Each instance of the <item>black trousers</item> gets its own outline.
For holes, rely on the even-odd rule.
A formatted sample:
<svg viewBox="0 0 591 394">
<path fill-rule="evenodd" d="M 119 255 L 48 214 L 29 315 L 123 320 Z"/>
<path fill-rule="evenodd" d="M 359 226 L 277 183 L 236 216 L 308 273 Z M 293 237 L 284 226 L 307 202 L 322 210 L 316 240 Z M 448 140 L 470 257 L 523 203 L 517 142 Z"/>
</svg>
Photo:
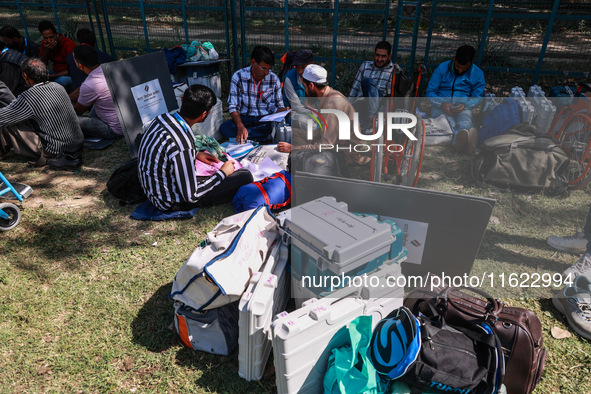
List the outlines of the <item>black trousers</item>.
<svg viewBox="0 0 591 394">
<path fill-rule="evenodd" d="M 217 186 L 207 193 L 196 203 L 179 203 L 174 205 L 171 211 L 184 211 L 193 209 L 197 207 L 206 207 L 208 206 L 224 204 L 232 201 L 238 189 L 242 186 L 253 182 L 253 178 L 251 172 L 245 169 L 239 169 L 226 178 Z M 207 177 L 198 177 L 198 179 L 207 179 Z"/>
</svg>

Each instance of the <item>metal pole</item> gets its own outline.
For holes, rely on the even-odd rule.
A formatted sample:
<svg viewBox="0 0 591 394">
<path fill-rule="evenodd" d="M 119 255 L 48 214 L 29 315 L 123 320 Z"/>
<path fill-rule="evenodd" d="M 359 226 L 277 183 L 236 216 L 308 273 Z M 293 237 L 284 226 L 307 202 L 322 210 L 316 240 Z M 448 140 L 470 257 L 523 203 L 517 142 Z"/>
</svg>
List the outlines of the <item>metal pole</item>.
<svg viewBox="0 0 591 394">
<path fill-rule="evenodd" d="M 485 49 L 490 22 L 494 6 L 494 0 L 489 0 L 489 5 L 481 39 L 480 45 L 476 62 L 476 65 L 480 67 L 482 62 L 483 54 Z"/>
<path fill-rule="evenodd" d="M 288 4 L 289 0 L 285 0 L 284 4 L 284 16 L 285 36 L 285 52 L 289 52 L 289 11 Z"/>
<path fill-rule="evenodd" d="M 105 23 L 105 28 L 107 35 L 109 43 L 110 49 L 111 54 L 114 59 L 116 59 L 115 47 L 111 30 L 106 6 L 105 1 L 101 1 L 102 6 L 103 10 L 103 14 Z"/>
<path fill-rule="evenodd" d="M 236 25 L 237 23 L 236 13 L 235 0 L 229 0 L 231 5 L 232 29 L 232 33 L 233 51 L 234 67 L 233 71 L 239 70 L 239 56 L 240 56 L 238 48 L 238 37 Z"/>
<path fill-rule="evenodd" d="M 147 54 L 151 52 L 149 42 L 147 27 L 144 6 L 144 1 L 140 0 L 140 7 L 142 19 L 143 28 L 145 37 L 146 50 Z"/>
<path fill-rule="evenodd" d="M 103 33 L 97 5 L 96 4 L 96 0 L 92 0 L 93 2 L 93 7 L 95 15 L 95 18 L 97 22 L 97 27 L 103 51 L 106 52 L 106 46 Z"/>
<path fill-rule="evenodd" d="M 336 61 L 337 47 L 338 25 L 338 16 L 339 0 L 334 0 L 333 19 L 333 42 L 332 55 L 331 78 L 330 86 L 334 86 L 336 77 Z"/>
<path fill-rule="evenodd" d="M 230 39 L 228 25 L 228 11 L 227 13 L 228 0 L 224 0 L 224 25 L 225 29 L 226 45 L 226 52 L 228 57 L 232 56 L 231 55 L 230 50 Z"/>
<path fill-rule="evenodd" d="M 244 0 L 240 0 L 240 19 L 241 31 L 242 53 L 242 67 L 246 66 L 246 48 L 245 27 L 245 19 Z"/>
<path fill-rule="evenodd" d="M 96 36 L 95 28 L 94 30 L 94 24 L 92 18 L 92 14 L 90 10 L 90 5 L 89 0 L 86 0 L 86 8 L 91 30 Z"/>
<path fill-rule="evenodd" d="M 543 61 L 552 30 L 555 19 L 560 1 L 561 0 L 555 0 L 550 18 L 548 24 L 544 40 L 537 64 L 532 82 L 532 86 L 536 84 L 540 73 Z"/>
<path fill-rule="evenodd" d="M 383 30 L 382 37 L 382 41 L 385 41 L 387 36 L 387 30 L 389 19 L 390 4 L 390 0 L 387 0 L 386 3 L 386 8 L 384 18 Z"/>
<path fill-rule="evenodd" d="M 182 13 L 183 17 L 183 21 L 185 36 L 185 40 L 187 45 L 189 45 L 189 40 L 188 29 L 187 18 L 186 5 L 185 0 L 181 0 Z"/>
<path fill-rule="evenodd" d="M 414 66 L 415 57 L 417 41 L 420 22 L 420 18 L 422 10 L 422 0 L 418 0 L 416 3 L 415 16 L 412 41 L 411 48 L 411 55 L 410 60 L 409 71 L 412 73 Z"/>
<path fill-rule="evenodd" d="M 25 33 L 25 37 L 26 35 L 27 39 L 31 39 L 30 38 L 26 24 L 22 11 L 19 0 L 16 0 L 17 7 L 19 11 L 21 22 L 23 26 Z"/>
<path fill-rule="evenodd" d="M 426 46 L 424 58 L 424 65 L 427 66 L 430 49 L 430 44 L 431 42 L 433 29 L 436 13 L 437 0 L 433 0 L 432 3 L 431 15 L 429 25 L 428 34 L 426 42 Z"/>
<path fill-rule="evenodd" d="M 58 16 L 57 11 L 56 5 L 54 0 L 51 1 L 51 2 L 53 10 L 56 23 L 58 32 L 62 34 L 61 27 Z"/>
<path fill-rule="evenodd" d="M 398 0 L 397 13 L 395 28 L 395 33 L 393 43 L 393 48 L 392 57 L 397 60 L 398 45 L 400 32 L 400 28 L 404 2 L 403 0 Z"/>
</svg>

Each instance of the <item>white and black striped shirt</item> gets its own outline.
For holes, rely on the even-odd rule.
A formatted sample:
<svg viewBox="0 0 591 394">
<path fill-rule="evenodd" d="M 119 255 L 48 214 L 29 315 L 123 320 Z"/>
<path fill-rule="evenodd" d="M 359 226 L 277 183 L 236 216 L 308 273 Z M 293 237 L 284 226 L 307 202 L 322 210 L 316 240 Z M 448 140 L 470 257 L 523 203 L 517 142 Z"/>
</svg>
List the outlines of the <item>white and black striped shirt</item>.
<svg viewBox="0 0 591 394">
<path fill-rule="evenodd" d="M 81 150 L 84 138 L 75 112 L 68 95 L 62 86 L 53 82 L 45 82 L 34 85 L 20 95 L 6 107 L 0 109 L 0 126 L 13 125 L 28 119 L 32 119 L 36 121 L 39 127 L 38 132 L 45 152 L 51 155 L 59 155 L 65 153 L 74 153 Z"/>
<path fill-rule="evenodd" d="M 204 181 L 198 182 L 196 175 L 195 162 L 197 152 L 194 142 L 194 137 L 189 127 L 178 114 L 163 114 L 153 120 L 142 137 L 138 151 L 138 173 L 140 182 L 149 200 L 159 209 L 165 211 L 171 210 L 176 203 L 194 203 L 222 182 L 225 178 L 225 174 L 220 170 Z"/>
</svg>

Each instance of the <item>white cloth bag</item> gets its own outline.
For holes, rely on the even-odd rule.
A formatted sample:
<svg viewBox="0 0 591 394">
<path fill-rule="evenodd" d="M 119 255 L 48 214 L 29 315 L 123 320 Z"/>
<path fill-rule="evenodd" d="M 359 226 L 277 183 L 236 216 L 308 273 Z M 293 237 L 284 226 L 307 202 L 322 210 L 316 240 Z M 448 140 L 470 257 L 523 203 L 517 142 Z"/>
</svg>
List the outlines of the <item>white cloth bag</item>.
<svg viewBox="0 0 591 394">
<path fill-rule="evenodd" d="M 266 205 L 222 219 L 212 231 L 208 233 L 207 238 L 192 254 L 178 272 L 173 282 L 170 298 L 181 302 L 197 311 L 212 309 L 239 300 L 245 290 L 252 275 L 258 271 L 266 259 L 271 245 L 278 235 L 278 226 L 274 217 Z"/>
</svg>

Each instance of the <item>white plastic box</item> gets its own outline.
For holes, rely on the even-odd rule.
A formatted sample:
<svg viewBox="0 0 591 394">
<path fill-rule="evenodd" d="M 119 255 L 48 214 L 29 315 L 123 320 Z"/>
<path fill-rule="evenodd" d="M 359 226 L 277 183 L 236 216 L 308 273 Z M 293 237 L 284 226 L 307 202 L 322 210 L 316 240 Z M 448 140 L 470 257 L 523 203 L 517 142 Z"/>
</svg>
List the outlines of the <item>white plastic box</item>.
<svg viewBox="0 0 591 394">
<path fill-rule="evenodd" d="M 265 264 L 259 272 L 253 275 L 248 286 L 239 303 L 239 338 L 238 342 L 239 352 L 238 358 L 239 362 L 239 376 L 249 381 L 257 380 L 262 378 L 271 350 L 271 323 L 274 316 L 285 308 L 290 297 L 290 285 L 289 274 L 286 268 L 289 255 L 287 246 L 277 240 L 273 246 Z"/>
<path fill-rule="evenodd" d="M 380 223 L 373 217 L 359 217 L 349 212 L 346 203 L 338 202 L 332 197 L 323 197 L 290 209 L 290 214 L 280 218 L 284 242 L 291 243 L 291 257 L 292 275 L 298 277 L 305 276 L 319 276 L 324 277 L 343 274 L 353 276 L 372 271 L 391 258 L 391 247 L 395 239 L 391 232 L 391 226 L 385 223 Z"/>
<path fill-rule="evenodd" d="M 395 309 L 402 307 L 403 289 L 399 287 L 377 287 L 343 288 L 325 298 L 319 299 L 314 298 L 307 301 L 298 309 L 290 313 L 283 312 L 277 316 L 272 325 L 273 339 L 273 350 L 277 389 L 279 393 L 323 393 L 323 380 L 329 355 L 334 348 L 344 345 L 347 337 L 341 330 L 357 317 L 363 315 L 371 315 L 373 327 Z"/>
<path fill-rule="evenodd" d="M 403 233 L 393 221 L 379 222 L 376 215 L 349 213 L 347 204 L 340 202 L 331 197 L 323 197 L 293 208 L 277 217 L 284 229 L 284 241 L 291 241 L 292 295 L 296 300 L 296 306 L 301 306 L 302 302 L 310 298 L 319 298 L 325 296 L 334 290 L 334 276 L 351 278 L 359 275 L 372 273 L 382 265 L 404 261 L 408 252 L 403 245 Z M 311 279 L 315 284 L 309 286 Z"/>
</svg>

